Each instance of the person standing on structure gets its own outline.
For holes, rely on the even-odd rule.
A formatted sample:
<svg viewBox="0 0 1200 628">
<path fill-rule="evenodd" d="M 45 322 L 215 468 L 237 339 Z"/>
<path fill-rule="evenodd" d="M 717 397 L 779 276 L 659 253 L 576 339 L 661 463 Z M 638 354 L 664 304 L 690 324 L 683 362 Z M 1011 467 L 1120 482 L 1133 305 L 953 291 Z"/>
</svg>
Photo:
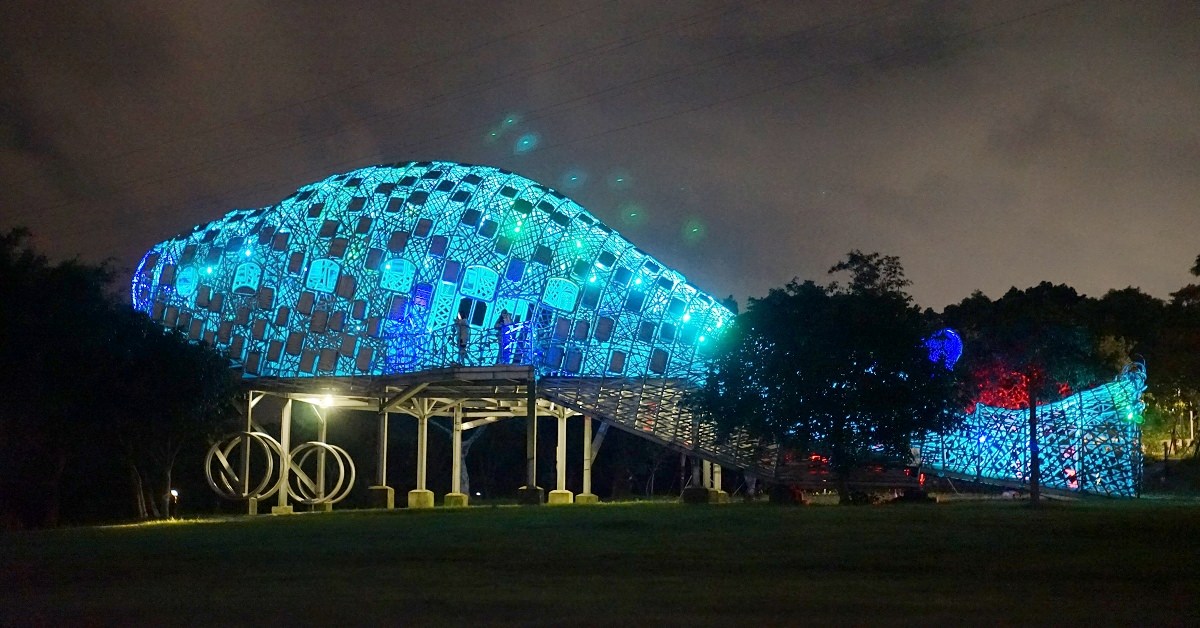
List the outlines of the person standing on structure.
<svg viewBox="0 0 1200 628">
<path fill-rule="evenodd" d="M 512 356 L 511 336 L 512 318 L 506 309 L 502 309 L 495 325 L 497 332 L 499 347 L 498 364 L 507 364 L 511 362 Z"/>
<path fill-rule="evenodd" d="M 457 316 L 454 322 L 455 334 L 455 338 L 458 350 L 458 363 L 466 365 L 468 356 L 468 346 L 470 335 L 470 330 L 467 322 L 461 311 Z"/>
</svg>

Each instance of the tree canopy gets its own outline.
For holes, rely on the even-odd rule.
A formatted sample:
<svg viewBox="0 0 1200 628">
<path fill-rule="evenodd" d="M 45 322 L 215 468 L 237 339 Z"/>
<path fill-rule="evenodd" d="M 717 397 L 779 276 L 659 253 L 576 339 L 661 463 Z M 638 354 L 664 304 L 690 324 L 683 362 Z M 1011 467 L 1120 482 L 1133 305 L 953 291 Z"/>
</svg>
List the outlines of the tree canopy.
<svg viewBox="0 0 1200 628">
<path fill-rule="evenodd" d="M 1087 319 L 1086 299 L 1068 286 L 1044 282 L 1025 290 L 1011 289 L 1000 299 L 993 301 L 977 292 L 957 305 L 948 306 L 943 313 L 945 321 L 963 336 L 965 347 L 964 365 L 973 398 L 988 404 L 1012 408 L 1028 407 L 1032 397 L 1042 401 L 1054 401 L 1067 392 L 1089 386 L 1105 378 L 1113 369 L 1105 368 L 1100 339 Z"/>
<path fill-rule="evenodd" d="M 952 372 L 930 359 L 924 340 L 937 329 L 902 289 L 909 284 L 897 258 L 853 251 L 830 270 L 830 274 L 849 272 L 849 282 L 824 285 L 796 280 L 749 303 L 723 341 L 723 347 L 693 405 L 701 415 L 713 419 L 726 431 L 741 429 L 792 450 L 827 455 L 832 469 L 842 478 L 869 459 L 887 458 L 908 460 L 912 439 L 925 431 L 944 428 L 956 420 L 959 404 Z"/>
<path fill-rule="evenodd" d="M 184 446 L 205 447 L 208 433 L 235 413 L 236 377 L 226 360 L 205 346 L 190 343 L 179 333 L 166 330 L 130 308 L 111 289 L 114 272 L 107 264 L 91 265 L 73 261 L 52 263 L 29 247 L 27 231 L 16 230 L 0 235 L 0 359 L 5 366 L 0 388 L 0 514 L 9 525 L 56 525 L 61 519 L 110 518 L 156 512 L 156 501 L 168 491 L 176 458 Z M 112 497 L 97 488 L 122 477 L 129 497 L 119 511 L 99 501 Z M 69 498 L 73 511 L 64 513 L 61 503 Z"/>
</svg>

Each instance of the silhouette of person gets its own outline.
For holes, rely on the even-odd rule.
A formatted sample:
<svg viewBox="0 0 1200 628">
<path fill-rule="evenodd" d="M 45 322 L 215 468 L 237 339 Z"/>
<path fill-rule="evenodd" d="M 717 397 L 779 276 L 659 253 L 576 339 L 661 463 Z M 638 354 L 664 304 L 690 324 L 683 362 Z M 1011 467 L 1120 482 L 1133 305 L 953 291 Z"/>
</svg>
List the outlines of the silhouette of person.
<svg viewBox="0 0 1200 628">
<path fill-rule="evenodd" d="M 455 338 L 458 350 L 458 362 L 461 364 L 466 364 L 468 356 L 468 345 L 470 334 L 470 330 L 466 320 L 461 312 L 457 316 L 454 322 L 455 334 Z"/>
<path fill-rule="evenodd" d="M 495 325 L 497 332 L 499 344 L 499 349 L 498 364 L 504 364 L 510 363 L 512 358 L 512 347 L 511 336 L 512 318 L 506 309 L 502 309 Z"/>
</svg>

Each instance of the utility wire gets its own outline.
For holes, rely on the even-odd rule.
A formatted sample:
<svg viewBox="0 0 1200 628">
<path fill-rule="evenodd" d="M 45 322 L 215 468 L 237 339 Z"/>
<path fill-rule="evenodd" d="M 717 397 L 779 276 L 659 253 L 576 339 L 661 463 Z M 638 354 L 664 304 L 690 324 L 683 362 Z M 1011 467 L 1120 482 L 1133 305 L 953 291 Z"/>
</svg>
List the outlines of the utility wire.
<svg viewBox="0 0 1200 628">
<path fill-rule="evenodd" d="M 254 112 L 234 120 L 208 126 L 185 134 L 165 137 L 156 142 L 136 147 L 103 158 L 107 160 L 117 160 L 178 143 L 182 141 L 207 135 L 213 132 L 246 125 L 262 118 L 294 109 L 300 109 L 320 101 L 342 96 L 348 91 L 376 84 L 389 79 L 401 77 L 415 65 L 422 64 L 436 65 L 477 52 L 506 41 L 555 25 L 615 3 L 611 0 L 603 4 L 578 10 L 559 17 L 499 36 L 438 56 L 427 55 L 426 59 L 418 58 L 401 69 L 374 75 L 370 78 L 349 82 L 314 95 L 281 103 L 269 108 Z"/>
<path fill-rule="evenodd" d="M 344 127 L 328 131 L 315 131 L 265 144 L 260 144 L 243 151 L 226 154 L 154 174 L 115 183 L 111 186 L 125 190 L 138 188 L 206 170 L 210 166 L 243 161 L 247 159 L 301 146 L 320 140 L 329 139 L 355 130 Z M 643 31 L 639 37 L 622 36 L 615 41 L 606 42 L 585 50 L 573 52 L 565 57 L 536 66 L 534 71 L 525 75 L 525 79 L 570 65 L 579 61 L 594 58 L 596 53 L 608 52 L 632 46 L 680 29 L 732 13 L 743 5 L 694 15 L 689 18 L 674 21 L 664 27 L 655 27 Z M 389 110 L 358 118 L 354 121 L 360 124 L 368 121 L 387 120 L 444 105 L 446 102 L 484 92 L 520 76 L 521 72 L 511 72 L 460 91 L 433 95 L 424 102 L 406 108 Z M 29 210 L 28 214 L 49 212 L 86 202 L 89 199 L 77 198 L 54 205 Z"/>
<path fill-rule="evenodd" d="M 542 147 L 538 151 L 551 150 L 646 126 L 651 124 L 713 108 L 766 93 L 785 89 L 843 70 L 880 62 L 920 49 L 929 44 L 918 44 L 894 49 L 883 55 L 878 55 L 858 61 L 828 64 L 823 68 L 788 81 L 762 88 L 743 92 L 732 96 L 701 103 L 679 110 Z M 948 35 L 939 39 L 939 44 L 958 40 L 991 30 L 997 29 L 1047 14 L 1069 6 L 1081 3 L 1085 0 L 1068 0 L 1044 9 L 1029 12 L 1010 18 Z M 329 170 L 351 163 L 362 163 L 364 157 L 342 160 L 332 165 L 323 163 L 323 173 L 328 174 Z M 276 188 L 284 179 L 253 186 L 249 191 L 256 192 Z M 418 145 L 425 145 L 462 133 L 462 130 L 423 140 Z M 540 109 L 546 110 L 563 105 L 564 101 Z M 605 87 L 599 92 L 608 92 L 620 86 Z M 717 56 L 722 59 L 735 52 Z M 582 97 L 570 99 L 575 102 Z M 670 70 L 659 75 L 670 74 Z M 296 180 L 289 176 L 288 181 Z M 538 119 L 536 115 L 529 119 Z M 370 156 L 377 159 L 377 155 Z"/>
<path fill-rule="evenodd" d="M 836 71 L 854 68 L 887 60 L 923 48 L 922 44 L 898 48 L 886 54 L 850 63 L 828 65 L 822 70 L 804 75 L 795 79 L 771 86 L 700 104 L 678 111 L 554 144 L 539 149 L 549 150 L 599 138 L 607 135 L 623 132 L 666 120 L 687 115 L 767 93 L 787 89 L 814 79 L 829 75 Z M 1028 19 L 1044 15 L 1071 5 L 1079 4 L 1087 0 L 1068 0 L 1041 10 L 1030 12 L 1009 19 L 953 34 L 939 39 L 939 43 L 944 43 L 1011 25 Z"/>
</svg>

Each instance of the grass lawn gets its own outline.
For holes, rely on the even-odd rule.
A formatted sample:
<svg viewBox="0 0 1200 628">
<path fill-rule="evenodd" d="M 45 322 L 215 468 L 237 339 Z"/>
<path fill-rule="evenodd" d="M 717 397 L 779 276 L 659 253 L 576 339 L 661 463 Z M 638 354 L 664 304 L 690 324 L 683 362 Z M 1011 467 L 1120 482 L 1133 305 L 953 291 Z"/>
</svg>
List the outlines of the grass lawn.
<svg viewBox="0 0 1200 628">
<path fill-rule="evenodd" d="M 994 501 L 869 507 L 645 504 L 529 508 L 505 507 L 426 511 L 360 511 L 0 534 L 0 625 L 95 625 L 296 623 L 309 624 L 705 625 L 932 624 L 1184 625 L 1196 623 L 1200 608 L 1200 503 L 1143 500 L 1055 503 L 1035 511 L 1020 503 Z"/>
</svg>

